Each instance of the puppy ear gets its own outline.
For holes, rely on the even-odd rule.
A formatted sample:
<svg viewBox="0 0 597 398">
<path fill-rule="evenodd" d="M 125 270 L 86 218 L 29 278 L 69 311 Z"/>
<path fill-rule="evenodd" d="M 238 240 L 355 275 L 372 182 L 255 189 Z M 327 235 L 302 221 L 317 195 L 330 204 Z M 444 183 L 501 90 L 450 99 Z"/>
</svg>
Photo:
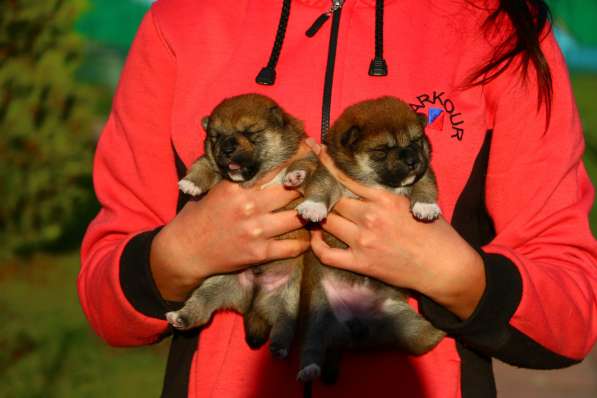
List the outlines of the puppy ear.
<svg viewBox="0 0 597 398">
<path fill-rule="evenodd" d="M 343 146 L 348 147 L 350 147 L 354 145 L 359 138 L 361 134 L 361 129 L 357 126 L 351 126 L 346 132 L 342 134 L 340 138 L 340 142 Z"/>
<path fill-rule="evenodd" d="M 274 106 L 269 109 L 271 116 L 271 118 L 275 125 L 279 127 L 284 127 L 286 123 L 285 124 L 285 120 L 283 112 L 279 107 L 275 106 Z"/>
<path fill-rule="evenodd" d="M 427 115 L 423 113 L 418 112 L 416 113 L 417 117 L 417 118 L 422 127 L 425 128 L 427 125 L 428 119 Z"/>
<path fill-rule="evenodd" d="M 201 123 L 204 130 L 207 131 L 209 123 L 209 116 L 205 116 L 204 118 L 203 116 Z"/>
</svg>

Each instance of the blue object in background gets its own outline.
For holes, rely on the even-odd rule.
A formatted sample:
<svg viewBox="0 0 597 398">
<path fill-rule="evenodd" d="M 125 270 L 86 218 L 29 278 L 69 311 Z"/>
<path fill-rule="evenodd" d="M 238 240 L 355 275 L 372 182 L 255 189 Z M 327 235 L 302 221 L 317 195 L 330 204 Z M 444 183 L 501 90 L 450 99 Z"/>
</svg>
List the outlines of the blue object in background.
<svg viewBox="0 0 597 398">
<path fill-rule="evenodd" d="M 568 66 L 571 70 L 597 72 L 597 47 L 592 47 L 578 43 L 568 32 L 556 26 L 554 30 L 555 35 L 558 42 L 566 59 Z"/>
</svg>

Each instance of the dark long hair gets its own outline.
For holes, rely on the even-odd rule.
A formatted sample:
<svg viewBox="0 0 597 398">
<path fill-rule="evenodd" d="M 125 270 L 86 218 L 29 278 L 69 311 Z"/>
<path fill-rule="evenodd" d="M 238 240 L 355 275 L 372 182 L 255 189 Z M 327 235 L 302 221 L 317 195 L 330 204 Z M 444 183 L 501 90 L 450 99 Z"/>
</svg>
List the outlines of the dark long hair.
<svg viewBox="0 0 597 398">
<path fill-rule="evenodd" d="M 509 21 L 511 28 L 503 41 L 496 46 L 494 51 L 486 62 L 470 75 L 466 85 L 470 86 L 483 85 L 490 82 L 499 76 L 510 67 L 516 67 L 520 69 L 521 78 L 527 79 L 531 64 L 535 71 L 538 85 L 538 109 L 545 104 L 548 124 L 550 119 L 553 91 L 551 70 L 540 47 L 541 40 L 549 33 L 551 18 L 551 11 L 544 0 L 500 0 L 497 8 L 493 10 L 483 24 L 483 28 L 487 33 L 496 32 Z"/>
</svg>

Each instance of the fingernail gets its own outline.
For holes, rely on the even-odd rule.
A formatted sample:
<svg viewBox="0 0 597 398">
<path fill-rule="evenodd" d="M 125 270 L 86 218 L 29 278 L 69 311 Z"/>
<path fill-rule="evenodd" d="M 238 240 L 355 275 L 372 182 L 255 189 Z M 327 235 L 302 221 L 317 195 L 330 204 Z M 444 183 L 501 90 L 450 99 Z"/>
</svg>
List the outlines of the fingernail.
<svg viewBox="0 0 597 398">
<path fill-rule="evenodd" d="M 305 142 L 311 149 L 311 150 L 317 154 L 319 154 L 319 153 L 321 149 L 321 145 L 317 143 L 314 139 L 309 137 L 309 138 L 306 139 Z"/>
</svg>

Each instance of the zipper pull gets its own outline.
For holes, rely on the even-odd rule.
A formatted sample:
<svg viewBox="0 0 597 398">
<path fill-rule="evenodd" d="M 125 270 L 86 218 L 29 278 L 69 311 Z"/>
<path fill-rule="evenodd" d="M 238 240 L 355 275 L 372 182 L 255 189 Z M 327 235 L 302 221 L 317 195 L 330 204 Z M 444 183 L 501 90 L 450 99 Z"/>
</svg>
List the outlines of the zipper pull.
<svg viewBox="0 0 597 398">
<path fill-rule="evenodd" d="M 345 1 L 346 0 L 332 0 L 332 6 L 324 13 L 320 15 L 308 29 L 305 34 L 309 37 L 313 37 L 320 29 L 333 13 L 342 7 Z"/>
</svg>

